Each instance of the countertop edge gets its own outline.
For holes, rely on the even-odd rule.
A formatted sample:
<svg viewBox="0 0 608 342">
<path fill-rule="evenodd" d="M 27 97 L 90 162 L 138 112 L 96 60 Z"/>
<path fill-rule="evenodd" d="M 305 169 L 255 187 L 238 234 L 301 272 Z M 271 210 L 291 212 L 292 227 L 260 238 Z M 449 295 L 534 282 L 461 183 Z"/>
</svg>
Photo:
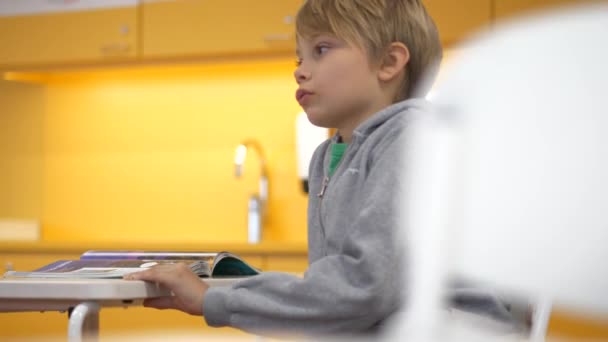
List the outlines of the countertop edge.
<svg viewBox="0 0 608 342">
<path fill-rule="evenodd" d="M 51 241 L 0 241 L 0 253 L 76 253 L 80 254 L 88 250 L 116 250 L 181 251 L 217 252 L 226 251 L 241 255 L 307 255 L 307 244 L 303 242 L 265 242 L 258 244 L 253 244 L 229 242 L 224 243 L 214 242 L 202 242 L 198 243 L 190 242 L 186 243 L 174 242 L 140 242 L 136 243 L 120 241 L 68 242 Z"/>
</svg>

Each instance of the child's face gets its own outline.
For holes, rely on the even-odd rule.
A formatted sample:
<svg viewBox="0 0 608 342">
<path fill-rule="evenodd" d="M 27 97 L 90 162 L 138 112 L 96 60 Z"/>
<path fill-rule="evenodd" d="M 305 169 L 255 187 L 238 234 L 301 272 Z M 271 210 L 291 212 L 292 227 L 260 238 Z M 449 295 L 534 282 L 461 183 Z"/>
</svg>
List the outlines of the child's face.
<svg viewBox="0 0 608 342">
<path fill-rule="evenodd" d="M 371 115 L 390 104 L 390 99 L 385 99 L 377 73 L 377 68 L 370 63 L 366 51 L 341 39 L 329 34 L 322 34 L 309 39 L 299 37 L 297 43 L 298 66 L 294 74 L 299 87 L 296 93 L 296 99 L 307 114 L 310 121 L 317 126 L 336 128 L 342 131 L 350 132 Z"/>
</svg>

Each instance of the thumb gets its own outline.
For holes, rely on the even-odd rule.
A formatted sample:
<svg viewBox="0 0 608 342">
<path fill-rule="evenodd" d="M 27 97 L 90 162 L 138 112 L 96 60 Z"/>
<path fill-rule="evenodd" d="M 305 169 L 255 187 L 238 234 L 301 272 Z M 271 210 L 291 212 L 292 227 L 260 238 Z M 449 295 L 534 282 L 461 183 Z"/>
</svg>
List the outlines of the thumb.
<svg viewBox="0 0 608 342">
<path fill-rule="evenodd" d="M 159 309 L 177 309 L 177 306 L 175 302 L 175 297 L 173 296 L 166 296 L 168 297 L 149 298 L 145 299 L 143 303 L 144 308 L 145 307 L 149 307 Z"/>
</svg>

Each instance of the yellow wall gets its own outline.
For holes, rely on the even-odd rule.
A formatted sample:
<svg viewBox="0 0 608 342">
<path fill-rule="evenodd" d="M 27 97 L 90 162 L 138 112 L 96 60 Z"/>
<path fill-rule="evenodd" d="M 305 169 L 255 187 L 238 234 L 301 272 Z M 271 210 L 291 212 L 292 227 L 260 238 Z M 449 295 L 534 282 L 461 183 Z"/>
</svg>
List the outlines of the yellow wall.
<svg viewBox="0 0 608 342">
<path fill-rule="evenodd" d="M 245 138 L 258 138 L 265 150 L 269 164 L 270 190 L 269 213 L 264 239 L 284 241 L 305 241 L 306 213 L 306 196 L 301 192 L 296 173 L 295 142 L 295 116 L 300 110 L 294 98 L 293 59 L 284 58 L 242 62 L 218 62 L 208 65 L 105 70 L 80 72 L 45 73 L 43 85 L 35 86 L 13 82 L 1 90 L 26 116 L 21 120 L 34 120 L 38 125 L 28 138 L 44 148 L 44 165 L 35 169 L 43 175 L 38 182 L 31 185 L 33 194 L 11 195 L 1 203 L 0 211 L 16 205 L 15 213 L 41 213 L 44 241 L 68 241 L 99 240 L 183 242 L 210 241 L 246 242 L 247 199 L 250 193 L 257 191 L 258 163 L 253 153 L 247 160 L 244 179 L 235 179 L 233 167 L 234 149 Z M 14 131 L 15 123 L 3 123 L 6 139 L 21 140 L 20 133 Z M 26 106 L 22 100 L 32 96 L 30 86 L 42 91 L 47 97 L 34 100 Z M 3 187 L 13 182 L 2 179 Z M 18 177 L 19 182 L 24 183 L 26 178 Z M 22 163 L 13 163 L 19 169 Z M 3 150 L 2 156 L 11 155 Z M 30 207 L 42 207 L 37 211 Z"/>
</svg>

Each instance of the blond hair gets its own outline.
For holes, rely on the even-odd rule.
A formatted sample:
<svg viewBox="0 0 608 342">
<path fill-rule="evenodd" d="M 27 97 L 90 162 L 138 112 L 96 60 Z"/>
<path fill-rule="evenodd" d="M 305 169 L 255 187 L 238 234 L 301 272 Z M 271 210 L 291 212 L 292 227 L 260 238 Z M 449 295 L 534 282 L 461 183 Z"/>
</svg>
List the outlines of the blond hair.
<svg viewBox="0 0 608 342">
<path fill-rule="evenodd" d="M 424 94 L 429 90 L 425 88 L 433 77 L 442 55 L 442 50 L 438 32 L 436 26 L 420 0 L 307 0 L 300 9 L 296 18 L 296 31 L 298 36 L 309 39 L 319 34 L 328 33 L 366 50 L 371 61 L 379 62 L 384 58 L 390 44 L 394 42 L 400 42 L 407 46 L 410 54 L 410 59 L 405 68 L 405 75 L 399 91 L 394 101 L 400 101 L 415 96 L 414 92 L 418 94 Z"/>
</svg>

